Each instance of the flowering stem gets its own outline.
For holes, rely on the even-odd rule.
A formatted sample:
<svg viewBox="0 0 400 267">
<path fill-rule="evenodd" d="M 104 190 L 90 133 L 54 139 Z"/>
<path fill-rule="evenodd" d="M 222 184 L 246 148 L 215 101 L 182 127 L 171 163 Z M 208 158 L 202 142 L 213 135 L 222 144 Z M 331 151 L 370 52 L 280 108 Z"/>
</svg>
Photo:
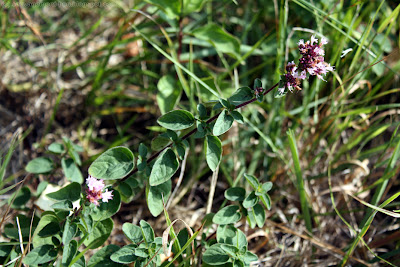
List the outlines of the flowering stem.
<svg viewBox="0 0 400 267">
<path fill-rule="evenodd" d="M 172 143 L 167 146 L 152 155 L 148 158 L 146 162 L 149 163 L 158 157 L 163 151 L 172 146 Z M 137 167 L 129 173 L 126 177 L 114 183 L 113 187 L 119 186 L 118 185 L 118 184 L 124 181 L 132 175 L 138 172 L 138 168 Z M 247 101 L 235 107 L 234 109 L 238 109 L 248 105 L 249 104 L 254 102 L 258 99 L 257 98 L 253 98 L 253 99 Z M 182 137 L 181 140 L 184 140 L 188 138 L 192 135 L 197 132 L 197 128 L 194 128 L 189 132 Z M 263 92 L 263 95 L 266 95 L 279 85 L 279 83 L 277 83 L 271 87 Z M 212 117 L 205 122 L 209 124 L 217 119 L 221 112 Z"/>
</svg>

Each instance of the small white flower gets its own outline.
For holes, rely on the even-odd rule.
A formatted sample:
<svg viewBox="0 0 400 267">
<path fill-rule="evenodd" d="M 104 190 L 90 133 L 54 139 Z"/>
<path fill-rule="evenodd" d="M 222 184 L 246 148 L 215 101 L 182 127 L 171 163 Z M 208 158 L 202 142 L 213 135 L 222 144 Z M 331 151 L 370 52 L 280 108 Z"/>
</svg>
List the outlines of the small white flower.
<svg viewBox="0 0 400 267">
<path fill-rule="evenodd" d="M 321 40 L 321 44 L 324 45 L 328 43 L 327 39 L 324 37 L 322 37 Z"/>
<path fill-rule="evenodd" d="M 312 35 L 311 38 L 311 44 L 312 46 L 314 42 L 318 42 L 318 39 L 314 37 L 316 36 Z"/>
<path fill-rule="evenodd" d="M 350 48 L 348 49 L 347 49 L 343 51 L 342 52 L 341 58 L 342 58 L 348 54 L 348 53 L 354 49 Z"/>
<path fill-rule="evenodd" d="M 299 47 L 301 45 L 304 45 L 304 40 L 302 39 L 300 39 L 298 43 Z"/>
<path fill-rule="evenodd" d="M 314 49 L 315 53 L 316 53 L 321 56 L 324 56 L 325 52 L 323 51 L 325 50 L 319 47 L 317 47 Z"/>
</svg>

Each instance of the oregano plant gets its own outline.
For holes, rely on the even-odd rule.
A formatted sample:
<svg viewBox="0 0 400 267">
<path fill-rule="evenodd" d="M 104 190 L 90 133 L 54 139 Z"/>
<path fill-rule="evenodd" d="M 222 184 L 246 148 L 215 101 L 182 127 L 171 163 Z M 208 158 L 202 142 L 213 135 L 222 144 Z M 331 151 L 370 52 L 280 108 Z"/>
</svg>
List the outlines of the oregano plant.
<svg viewBox="0 0 400 267">
<path fill-rule="evenodd" d="M 222 207 L 214 214 L 209 214 L 202 227 L 207 223 L 216 225 L 215 238 L 209 238 L 205 235 L 197 236 L 203 229 L 194 230 L 187 228 L 176 234 L 172 227 L 166 207 L 174 185 L 172 179 L 177 173 L 190 147 L 189 141 L 191 136 L 197 142 L 202 141 L 206 164 L 212 173 L 217 173 L 223 157 L 223 143 L 220 137 L 230 130 L 235 122 L 243 124 L 244 120 L 240 110 L 255 101 L 262 102 L 265 95 L 276 89 L 276 95 L 280 97 L 289 92 L 300 90 L 301 82 L 311 76 L 321 78 L 334 68 L 324 62 L 324 53 L 323 46 L 328 42 L 324 37 L 319 44 L 313 35 L 310 42 L 299 41 L 299 49 L 302 56 L 297 65 L 293 62 L 288 63 L 280 82 L 267 89 L 263 87 L 260 78 L 254 81 L 253 90 L 249 87 L 240 87 L 227 99 L 221 98 L 209 103 L 199 103 L 195 114 L 184 109 L 166 110 L 168 103 L 164 105 L 164 114 L 156 120 L 164 132 L 151 141 L 151 149 L 141 142 L 136 152 L 125 146 L 115 146 L 102 153 L 91 163 L 88 169 L 89 176 L 84 182 L 80 168 L 82 162 L 80 158 L 81 147 L 64 138 L 64 143 L 53 143 L 48 148 L 48 152 L 57 156 L 60 160 L 62 170 L 70 183 L 44 196 L 51 202 L 51 209 L 44 211 L 39 217 L 35 216 L 31 219 L 32 237 L 30 241 L 28 218 L 22 216 L 18 217 L 18 225 L 14 224 L 7 225 L 5 235 L 16 242 L 21 238 L 15 233 L 20 230 L 23 240 L 29 240 L 33 248 L 22 258 L 22 263 L 32 266 L 44 265 L 73 266 L 94 266 L 130 264 L 137 266 L 168 266 L 176 263 L 193 264 L 195 260 L 191 255 L 197 250 L 203 250 L 202 258 L 196 261 L 212 266 L 248 266 L 259 258 L 249 250 L 248 242 L 244 233 L 234 225 L 241 221 L 247 222 L 250 228 L 263 228 L 266 220 L 266 210 L 270 210 L 272 206 L 271 199 L 268 193 L 272 188 L 272 182 L 261 182 L 252 174 L 244 174 L 242 178 L 246 179 L 245 187 L 233 186 L 225 191 L 224 196 L 231 204 Z M 101 247 L 107 242 L 114 228 L 112 216 L 119 212 L 122 202 L 131 202 L 135 193 L 143 189 L 145 193 L 145 197 L 149 211 L 155 218 L 164 212 L 170 230 L 165 235 L 171 239 L 170 252 L 166 251 L 168 239 L 157 237 L 151 225 L 143 219 L 137 225 L 127 222 L 123 223 L 122 231 L 131 244 L 121 247 L 111 244 Z M 55 162 L 49 157 L 38 157 L 27 164 L 26 171 L 33 174 L 50 174 L 56 167 Z M 100 247 L 86 263 L 85 254 L 89 251 Z M 210 28 L 196 31 L 195 35 L 203 36 Z M 24 203 L 22 194 L 13 204 Z M 43 191 L 38 190 L 35 196 L 40 197 Z M 164 258 L 172 252 L 174 257 Z M 23 253 L 16 248 L 13 253 Z M 216 34 L 225 34 L 218 30 Z"/>
</svg>

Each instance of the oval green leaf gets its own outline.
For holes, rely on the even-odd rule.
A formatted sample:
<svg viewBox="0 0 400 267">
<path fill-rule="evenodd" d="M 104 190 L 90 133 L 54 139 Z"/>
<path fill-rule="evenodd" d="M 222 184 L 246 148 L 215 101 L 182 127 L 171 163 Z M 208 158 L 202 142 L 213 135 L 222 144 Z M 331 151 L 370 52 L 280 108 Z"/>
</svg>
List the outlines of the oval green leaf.
<svg viewBox="0 0 400 267">
<path fill-rule="evenodd" d="M 172 185 L 171 180 L 166 181 L 166 182 L 156 186 L 149 186 L 146 191 L 146 201 L 149 209 L 152 215 L 156 217 L 163 212 L 164 205 L 168 200 L 171 190 Z"/>
<path fill-rule="evenodd" d="M 105 266 L 110 267 L 117 267 L 121 266 L 122 267 L 123 265 L 112 261 L 111 259 L 111 255 L 120 249 L 117 245 L 111 244 L 104 247 L 99 250 L 91 257 L 90 258 L 87 264 L 87 267 Z M 73 267 L 75 267 L 74 264 Z"/>
<path fill-rule="evenodd" d="M 62 158 L 61 161 L 61 165 L 64 173 L 67 179 L 72 182 L 76 182 L 80 184 L 84 183 L 83 182 L 83 177 L 81 172 L 78 167 L 75 163 L 74 160 L 69 158 L 69 159 Z"/>
<path fill-rule="evenodd" d="M 92 212 L 91 215 L 93 219 L 93 220 L 98 221 L 108 218 L 112 216 L 116 213 L 117 213 L 121 205 L 121 197 L 118 191 L 114 189 L 113 191 L 112 189 L 113 198 L 107 202 L 105 202 L 99 201 L 100 205 L 98 207 L 94 207 Z"/>
<path fill-rule="evenodd" d="M 172 177 L 177 170 L 179 166 L 179 163 L 175 154 L 172 150 L 172 149 L 169 148 L 159 156 L 154 165 L 151 171 L 150 177 L 149 180 L 150 186 L 156 186 L 166 182 L 167 181 Z"/>
<path fill-rule="evenodd" d="M 213 265 L 219 265 L 223 264 L 229 260 L 229 257 L 225 251 L 221 248 L 220 244 L 215 244 L 213 245 L 207 249 L 203 255 L 203 261 L 208 264 Z"/>
<path fill-rule="evenodd" d="M 245 208 L 249 208 L 255 206 L 259 201 L 258 197 L 256 196 L 254 191 L 252 191 L 245 199 L 242 204 L 243 204 L 244 209 Z"/>
<path fill-rule="evenodd" d="M 205 146 L 206 160 L 208 165 L 213 172 L 216 170 L 220 162 L 222 155 L 222 144 L 219 138 L 215 136 L 208 135 L 206 138 L 205 142 Z"/>
<path fill-rule="evenodd" d="M 240 45 L 240 41 L 235 37 L 224 30 L 218 25 L 213 23 L 211 23 L 203 27 L 198 28 L 192 33 L 199 39 L 206 40 L 213 44 L 218 51 L 225 53 L 229 53 L 234 54 L 237 58 L 239 55 Z"/>
<path fill-rule="evenodd" d="M 46 195 L 46 196 L 55 200 L 63 201 L 64 200 L 69 200 L 72 202 L 76 201 L 76 200 L 80 199 L 81 187 L 82 186 L 78 183 L 74 182 L 66 186 L 55 192 L 50 193 Z"/>
<path fill-rule="evenodd" d="M 99 247 L 104 244 L 104 243 L 108 238 L 110 235 L 113 228 L 113 222 L 111 218 L 108 218 L 95 224 L 95 227 L 84 242 L 85 247 L 90 247 L 90 249 L 93 249 Z"/>
<path fill-rule="evenodd" d="M 89 168 L 89 174 L 98 179 L 111 180 L 121 179 L 128 175 L 133 169 L 135 165 L 134 160 L 134 156 L 131 150 L 125 147 L 115 147 L 108 150 L 101 155 L 93 162 Z"/>
<path fill-rule="evenodd" d="M 27 172 L 37 174 L 47 173 L 53 170 L 53 161 L 50 159 L 46 157 L 39 157 L 30 161 L 27 165 L 25 169 Z"/>
<path fill-rule="evenodd" d="M 157 102 L 159 107 L 162 114 L 164 114 L 172 110 L 175 106 L 177 102 L 180 97 L 181 93 L 182 90 L 177 86 L 176 79 L 169 75 L 164 75 L 159 81 L 157 85 L 158 90 L 157 97 Z"/>
<path fill-rule="evenodd" d="M 224 194 L 226 199 L 233 201 L 243 201 L 245 198 L 246 192 L 244 188 L 240 187 L 234 187 L 227 189 Z"/>
<path fill-rule="evenodd" d="M 218 136 L 228 131 L 231 127 L 233 123 L 234 119 L 230 114 L 228 114 L 226 110 L 225 111 L 224 109 L 218 117 L 213 129 L 213 135 Z"/>
<path fill-rule="evenodd" d="M 122 229 L 126 237 L 135 244 L 141 242 L 143 239 L 143 235 L 140 227 L 132 224 L 133 223 L 124 223 L 122 227 Z"/>
<path fill-rule="evenodd" d="M 160 125 L 167 129 L 173 130 L 174 131 L 186 129 L 190 127 L 194 124 L 195 120 L 194 116 L 190 112 L 183 110 L 174 110 L 167 113 L 160 117 L 157 121 Z"/>
<path fill-rule="evenodd" d="M 135 248 L 127 246 L 125 246 L 120 249 L 112 254 L 110 258 L 112 261 L 123 264 L 128 264 L 133 262 L 137 260 L 138 257 L 135 254 L 134 256 Z"/>
<path fill-rule="evenodd" d="M 240 220 L 241 218 L 241 214 L 239 211 L 239 206 L 237 205 L 232 205 L 225 207 L 217 212 L 213 218 L 213 223 L 218 224 L 229 224 L 234 223 Z"/>
<path fill-rule="evenodd" d="M 57 252 L 54 247 L 53 245 L 43 245 L 33 249 L 32 251 L 25 256 L 22 262 L 25 264 L 32 266 L 36 266 L 40 264 L 43 264 L 52 260 L 57 257 Z"/>
</svg>

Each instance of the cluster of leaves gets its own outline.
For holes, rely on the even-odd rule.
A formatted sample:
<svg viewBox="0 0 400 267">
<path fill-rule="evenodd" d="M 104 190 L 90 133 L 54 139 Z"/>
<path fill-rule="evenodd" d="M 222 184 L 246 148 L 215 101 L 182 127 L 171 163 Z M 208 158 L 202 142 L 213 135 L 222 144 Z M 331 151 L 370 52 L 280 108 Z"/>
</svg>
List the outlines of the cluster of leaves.
<svg viewBox="0 0 400 267">
<path fill-rule="evenodd" d="M 219 210 L 213 217 L 212 222 L 219 225 L 217 229 L 217 239 L 211 241 L 206 245 L 207 249 L 203 256 L 203 261 L 210 265 L 220 265 L 230 263 L 234 266 L 249 266 L 250 263 L 258 260 L 258 256 L 248 250 L 248 243 L 245 234 L 240 230 L 234 227 L 234 223 L 238 222 L 242 217 L 246 217 L 251 228 L 260 227 L 261 229 L 264 225 L 266 217 L 264 208 L 259 204 L 260 200 L 268 210 L 272 207 L 270 197 L 267 192 L 272 188 L 272 182 L 267 182 L 261 185 L 255 176 L 251 175 L 245 174 L 246 179 L 253 189 L 246 197 L 246 188 L 238 187 L 231 187 L 225 191 L 225 198 L 231 201 L 238 202 L 238 205 L 229 205 Z"/>
<path fill-rule="evenodd" d="M 73 143 L 69 138 L 63 137 L 63 143 L 58 143 L 56 142 L 49 145 L 48 150 L 51 153 L 57 155 L 61 158 L 61 164 L 63 172 L 65 176 L 68 180 L 72 182 L 83 183 L 83 177 L 81 172 L 79 168 L 82 164 L 81 159 L 79 153 L 83 152 L 83 148 L 78 145 Z M 25 170 L 30 173 L 37 174 L 47 174 L 51 172 L 55 169 L 55 165 L 53 161 L 50 157 L 38 157 L 29 162 L 26 167 Z"/>
<path fill-rule="evenodd" d="M 54 143 L 49 146 L 49 151 L 61 156 L 61 167 L 66 177 L 71 183 L 54 192 L 45 195 L 53 202 L 50 208 L 32 222 L 32 241 L 33 249 L 23 259 L 23 263 L 33 266 L 58 261 L 58 255 L 62 255 L 59 261 L 64 266 L 84 265 L 84 254 L 87 250 L 101 247 L 110 235 L 113 228 L 112 216 L 118 212 L 122 201 L 131 201 L 135 191 L 146 185 L 146 198 L 149 210 L 154 216 L 158 216 L 164 209 L 164 204 L 171 192 L 171 178 L 177 170 L 189 146 L 186 138 L 196 132 L 195 138 L 204 138 L 205 155 L 208 166 L 213 172 L 217 169 L 222 157 L 222 144 L 218 136 L 229 130 L 234 120 L 243 123 L 242 115 L 236 109 L 238 105 L 245 103 L 254 98 L 254 91 L 247 87 L 239 88 L 228 100 L 220 99 L 212 109 L 220 113 L 211 118 L 205 105 L 199 103 L 197 117 L 185 110 L 174 110 L 166 113 L 159 118 L 158 123 L 167 130 L 152 141 L 151 148 L 159 151 L 148 159 L 148 148 L 140 143 L 136 170 L 134 153 L 128 147 L 114 147 L 101 154 L 90 166 L 88 170 L 91 176 L 113 183 L 118 182 L 113 192 L 113 198 L 107 202 L 101 202 L 98 206 L 88 203 L 85 197 L 85 191 L 82 187 L 83 179 L 79 167 L 81 163 L 79 153 L 81 147 L 74 144 L 68 139 L 64 137 L 64 144 Z M 260 184 L 254 176 L 246 175 L 246 179 L 254 190 L 246 196 L 244 188 L 236 187 L 228 189 L 225 194 L 228 200 L 239 202 L 239 205 L 226 206 L 214 215 L 212 222 L 219 225 L 216 245 L 212 241 L 204 243 L 208 248 L 203 258 L 204 262 L 215 265 L 221 263 L 221 259 L 214 262 L 215 253 L 225 252 L 224 263 L 230 259 L 235 266 L 246 266 L 252 261 L 257 260 L 257 256 L 247 251 L 247 242 L 243 233 L 232 225 L 246 215 L 252 229 L 256 224 L 261 228 L 265 220 L 265 211 L 258 202 L 262 201 L 266 208 L 270 209 L 271 202 L 267 192 L 272 187 L 271 183 Z M 140 221 L 140 227 L 126 222 L 123 226 L 123 232 L 132 243 L 120 249 L 114 245 L 108 245 L 96 253 L 88 263 L 88 266 L 109 262 L 125 264 L 135 262 L 135 266 L 143 266 L 152 262 L 156 265 L 161 265 L 162 239 L 154 237 L 154 231 L 146 221 Z M 36 174 L 48 174 L 54 170 L 53 161 L 47 157 L 38 157 L 27 164 L 26 171 Z M 174 251 L 182 253 L 181 247 L 193 242 L 194 238 L 182 233 Z M 18 225 L 9 224 L 5 235 L 16 243 L 18 239 Z M 6 246 L 1 255 L 8 255 L 7 260 L 22 252 L 18 246 Z M 29 239 L 29 219 L 20 215 L 20 222 L 23 228 L 23 239 Z M 130 175 L 136 171 L 145 179 L 139 180 Z M 47 184 L 46 182 L 35 195 L 40 196 Z M 185 131 L 194 126 L 197 127 L 185 135 Z M 83 251 L 78 251 L 82 244 L 86 247 Z M 13 203 L 19 203 L 19 195 Z"/>
</svg>

